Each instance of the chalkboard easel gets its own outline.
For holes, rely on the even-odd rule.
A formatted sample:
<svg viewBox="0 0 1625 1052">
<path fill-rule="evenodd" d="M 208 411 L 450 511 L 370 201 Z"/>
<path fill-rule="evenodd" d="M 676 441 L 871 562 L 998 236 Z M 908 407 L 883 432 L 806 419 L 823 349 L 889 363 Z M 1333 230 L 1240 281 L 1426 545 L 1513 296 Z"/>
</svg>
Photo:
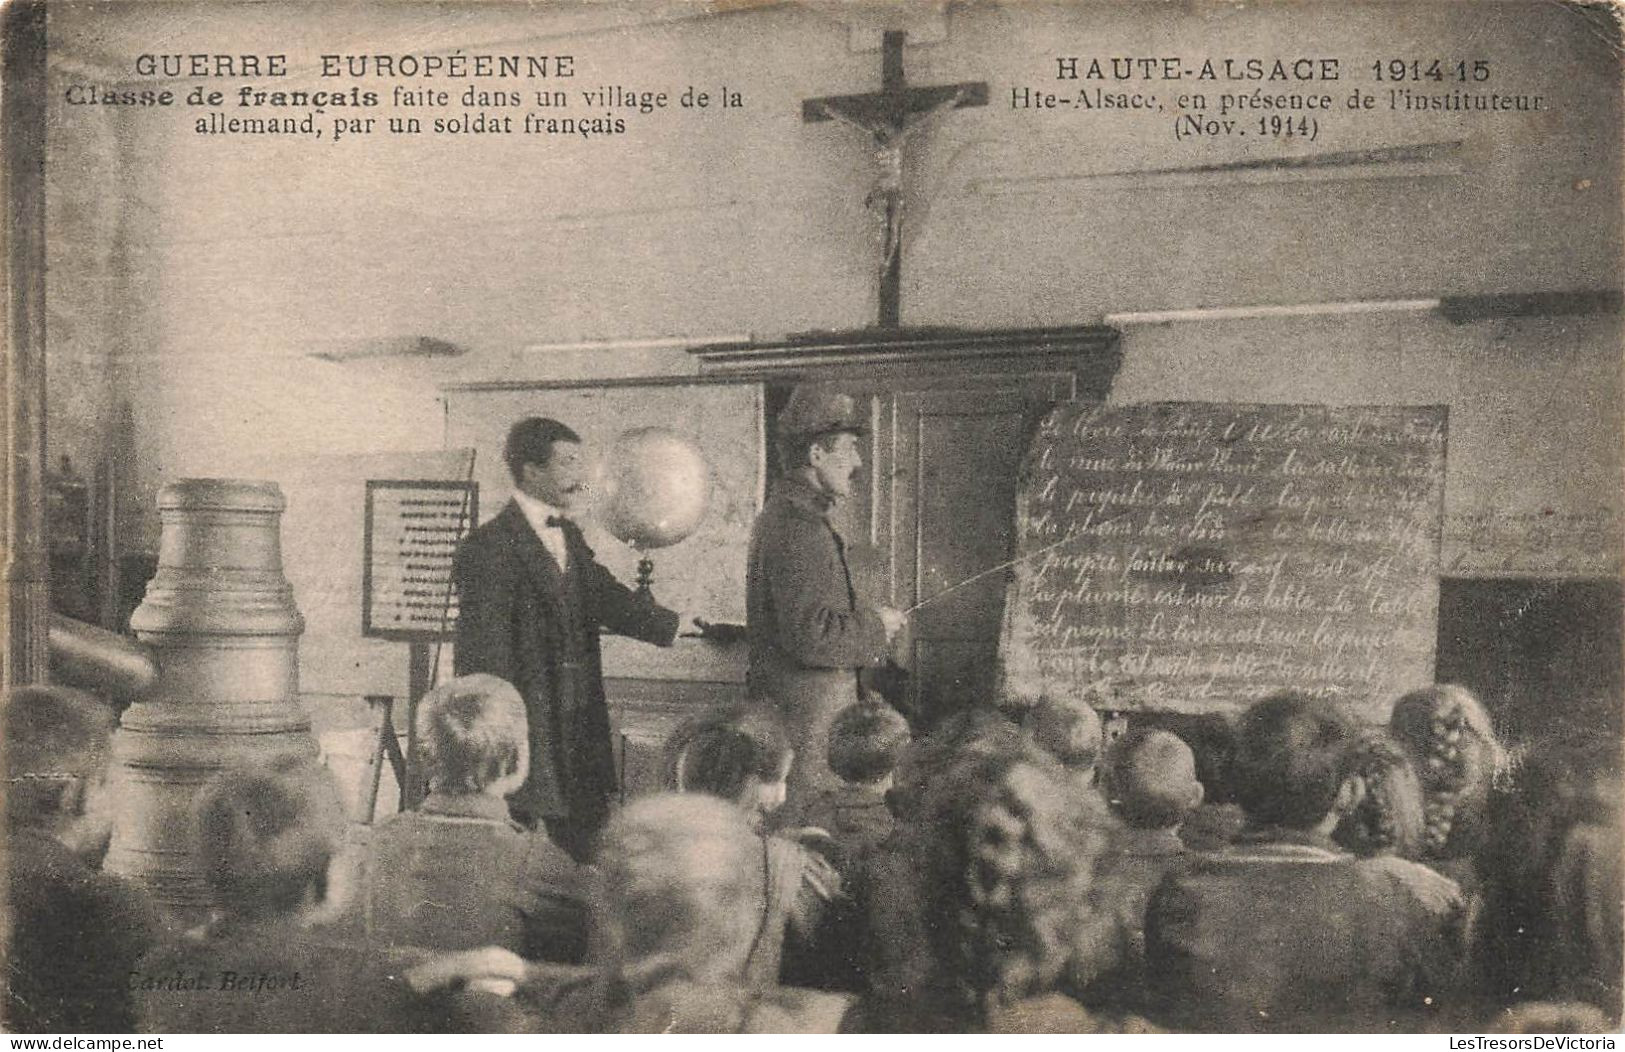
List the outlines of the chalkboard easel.
<svg viewBox="0 0 1625 1052">
<path fill-rule="evenodd" d="M 417 707 L 422 696 L 433 689 L 441 644 L 455 636 L 456 604 L 452 567 L 457 546 L 478 515 L 478 483 L 471 480 L 367 480 L 364 532 L 362 635 L 368 637 L 408 643 L 407 743 L 404 755 L 394 741 L 393 698 L 370 694 L 369 700 L 385 701 L 374 763 L 373 806 L 381 764 L 387 756 L 394 768 L 400 789 L 399 809 L 414 808 L 425 792 L 418 754 Z"/>
</svg>

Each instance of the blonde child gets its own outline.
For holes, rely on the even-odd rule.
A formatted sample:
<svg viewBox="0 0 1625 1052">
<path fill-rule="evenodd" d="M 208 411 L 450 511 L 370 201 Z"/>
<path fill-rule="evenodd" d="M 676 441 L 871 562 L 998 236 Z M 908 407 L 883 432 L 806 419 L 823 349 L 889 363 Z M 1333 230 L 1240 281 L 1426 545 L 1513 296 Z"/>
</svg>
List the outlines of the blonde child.
<svg viewBox="0 0 1625 1052">
<path fill-rule="evenodd" d="M 453 679 L 426 694 L 419 704 L 419 734 L 429 775 L 429 792 L 416 811 L 395 815 L 376 826 L 363 871 L 361 910 L 369 937 L 378 945 L 453 950 L 498 944 L 532 958 L 569 962 L 581 960 L 587 947 L 582 868 L 540 831 L 527 830 L 510 819 L 506 797 L 526 779 L 528 737 L 524 705 L 515 688 L 494 676 L 475 674 Z"/>
<path fill-rule="evenodd" d="M 1493 783 L 1508 768 L 1508 757 L 1495 732 L 1487 710 L 1471 692 L 1454 684 L 1435 685 L 1406 694 L 1393 706 L 1389 732 L 1409 753 L 1425 794 L 1425 826 L 1419 857 L 1460 882 L 1472 878 L 1472 860 L 1486 837 L 1486 810 Z"/>
<path fill-rule="evenodd" d="M 3 1019 L 12 1033 L 131 1032 L 135 1025 L 128 978 L 132 965 L 163 934 L 156 908 L 138 886 L 99 870 L 113 828 L 106 783 L 108 749 L 115 720 L 110 709 L 92 696 L 56 685 L 15 689 L 5 697 L 4 734 L 7 751 L 5 802 L 9 921 Z"/>
<path fill-rule="evenodd" d="M 706 793 L 664 793 L 638 799 L 612 818 L 603 834 L 590 898 L 596 936 L 589 966 L 575 969 L 525 962 L 509 951 L 495 947 L 449 955 L 416 968 L 408 977 L 419 991 L 446 989 L 459 983 L 510 983 L 536 1029 L 573 1033 L 834 1033 L 848 1009 L 848 997 L 753 982 L 747 966 L 763 926 L 762 841 L 747 812 L 734 803 Z"/>
</svg>

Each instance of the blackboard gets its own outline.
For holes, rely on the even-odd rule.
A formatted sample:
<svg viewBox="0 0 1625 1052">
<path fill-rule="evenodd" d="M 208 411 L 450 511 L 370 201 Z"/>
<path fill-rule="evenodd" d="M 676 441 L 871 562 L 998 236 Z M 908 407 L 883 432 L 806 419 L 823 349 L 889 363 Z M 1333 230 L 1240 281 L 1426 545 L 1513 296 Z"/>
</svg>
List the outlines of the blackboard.
<svg viewBox="0 0 1625 1052">
<path fill-rule="evenodd" d="M 1228 714 L 1277 689 L 1297 689 L 1338 702 L 1364 718 L 1381 721 L 1399 693 L 1433 681 L 1446 429 L 1445 407 L 1344 407 L 1171 403 L 1120 406 L 1071 403 L 1054 408 L 1041 423 L 1024 463 L 1017 501 L 1017 542 L 1000 650 L 1003 690 L 1016 701 L 1056 692 L 1082 694 L 1106 710 Z"/>
</svg>

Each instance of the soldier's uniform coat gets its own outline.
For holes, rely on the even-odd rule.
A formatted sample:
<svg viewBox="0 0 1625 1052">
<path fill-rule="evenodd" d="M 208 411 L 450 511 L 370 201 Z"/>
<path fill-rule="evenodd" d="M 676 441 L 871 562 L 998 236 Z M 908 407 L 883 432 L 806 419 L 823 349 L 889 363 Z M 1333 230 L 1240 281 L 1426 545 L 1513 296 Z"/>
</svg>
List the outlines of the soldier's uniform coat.
<svg viewBox="0 0 1625 1052">
<path fill-rule="evenodd" d="M 844 541 L 828 519 L 831 499 L 798 477 L 786 476 L 769 497 L 753 528 L 747 568 L 747 610 L 750 656 L 748 681 L 751 698 L 775 704 L 784 718 L 796 755 L 791 775 L 789 808 L 808 805 L 820 791 L 840 784 L 825 760 L 828 730 L 837 712 L 859 699 L 859 669 L 882 665 L 888 654 L 885 627 L 874 607 L 857 599 Z"/>
</svg>

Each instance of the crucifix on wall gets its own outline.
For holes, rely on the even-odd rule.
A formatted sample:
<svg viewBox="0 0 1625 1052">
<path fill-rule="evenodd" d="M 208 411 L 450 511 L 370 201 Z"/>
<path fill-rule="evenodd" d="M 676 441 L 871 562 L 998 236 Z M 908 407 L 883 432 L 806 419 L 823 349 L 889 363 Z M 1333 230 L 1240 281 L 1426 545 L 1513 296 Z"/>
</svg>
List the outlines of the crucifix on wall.
<svg viewBox="0 0 1625 1052">
<path fill-rule="evenodd" d="M 879 92 L 857 95 L 833 96 L 804 100 L 802 110 L 803 122 L 839 121 L 859 128 L 871 135 L 875 146 L 876 182 L 865 202 L 881 222 L 881 242 L 878 326 L 890 328 L 900 325 L 901 238 L 904 218 L 903 177 L 904 148 L 909 138 L 939 114 L 954 109 L 988 104 L 988 83 L 976 82 L 918 87 L 907 85 L 902 62 L 906 32 L 888 29 L 882 36 L 882 87 Z"/>
</svg>

